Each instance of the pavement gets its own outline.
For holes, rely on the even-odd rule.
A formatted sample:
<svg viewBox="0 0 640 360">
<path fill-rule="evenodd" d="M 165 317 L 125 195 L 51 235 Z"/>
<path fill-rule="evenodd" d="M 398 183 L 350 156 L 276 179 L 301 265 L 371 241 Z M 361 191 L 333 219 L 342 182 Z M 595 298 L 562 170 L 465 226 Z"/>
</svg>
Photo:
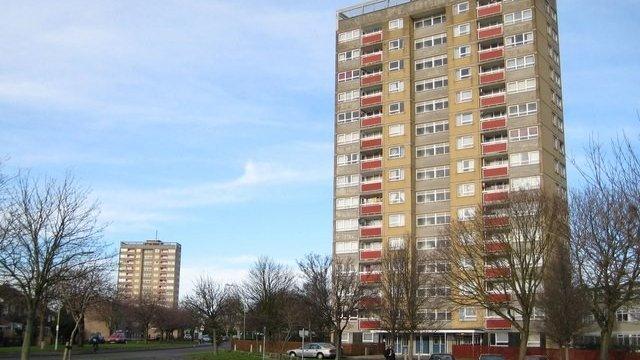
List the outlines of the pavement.
<svg viewBox="0 0 640 360">
<path fill-rule="evenodd" d="M 213 350 L 211 344 L 202 344 L 184 348 L 164 349 L 142 350 L 100 350 L 96 353 L 87 354 L 85 353 L 72 353 L 71 359 L 75 360 L 156 360 L 178 360 L 187 359 L 187 354 L 200 353 Z M 61 358 L 61 354 L 32 354 L 31 358 L 41 360 L 57 360 Z M 4 357 L 1 359 L 19 359 L 19 356 L 15 357 Z"/>
</svg>

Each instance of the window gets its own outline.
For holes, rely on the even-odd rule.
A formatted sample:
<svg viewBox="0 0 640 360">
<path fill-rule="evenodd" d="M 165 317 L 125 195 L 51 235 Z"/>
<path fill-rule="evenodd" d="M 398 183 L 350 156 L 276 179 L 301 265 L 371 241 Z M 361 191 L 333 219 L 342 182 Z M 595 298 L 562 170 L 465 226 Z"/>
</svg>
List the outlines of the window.
<svg viewBox="0 0 640 360">
<path fill-rule="evenodd" d="M 402 60 L 395 60 L 389 62 L 389 71 L 396 71 L 404 68 L 404 61 Z"/>
<path fill-rule="evenodd" d="M 471 49 L 469 45 L 464 45 L 455 48 L 455 54 L 456 58 L 463 58 L 469 56 L 471 52 Z"/>
<path fill-rule="evenodd" d="M 466 160 L 461 160 L 457 162 L 457 172 L 459 173 L 463 173 L 470 172 L 474 171 L 474 163 L 475 163 L 473 159 L 464 159 Z"/>
<path fill-rule="evenodd" d="M 450 199 L 450 189 L 437 189 L 435 190 L 420 191 L 416 193 L 416 202 L 419 204 L 438 202 L 449 201 Z"/>
<path fill-rule="evenodd" d="M 336 200 L 336 209 L 340 210 L 357 208 L 359 205 L 359 197 L 357 196 L 352 196 L 354 197 L 338 198 Z"/>
<path fill-rule="evenodd" d="M 512 178 L 510 182 L 511 188 L 514 191 L 540 189 L 540 176 L 530 176 L 532 177 Z"/>
<path fill-rule="evenodd" d="M 532 43 L 534 38 L 533 32 L 526 32 L 528 33 L 519 34 L 505 37 L 505 47 L 509 47 L 522 45 L 530 43 Z"/>
<path fill-rule="evenodd" d="M 415 61 L 415 69 L 416 71 L 430 68 L 439 67 L 447 65 L 447 55 L 438 55 L 440 56 L 429 57 L 431 58 L 420 59 Z"/>
<path fill-rule="evenodd" d="M 506 61 L 506 68 L 508 71 L 517 70 L 534 66 L 535 64 L 535 55 L 526 55 L 526 56 L 508 59 Z"/>
<path fill-rule="evenodd" d="M 357 230 L 358 228 L 358 219 L 343 219 L 341 220 L 336 220 L 336 224 L 335 224 L 337 233 L 338 232 L 349 231 Z M 356 249 L 357 247 L 357 241 L 356 243 Z"/>
<path fill-rule="evenodd" d="M 507 93 L 517 93 L 535 90 L 536 86 L 536 80 L 535 78 L 532 78 L 528 79 L 517 81 L 507 83 Z"/>
<path fill-rule="evenodd" d="M 388 26 L 389 24 L 389 30 L 398 29 L 402 29 L 403 27 L 403 19 L 401 18 L 397 19 L 396 19 L 389 21 Z"/>
<path fill-rule="evenodd" d="M 359 175 L 355 174 L 350 175 L 340 176 L 336 177 L 336 187 L 339 188 L 349 187 L 353 186 L 357 186 L 359 183 Z"/>
<path fill-rule="evenodd" d="M 547 32 L 550 37 L 557 43 L 559 40 L 558 34 L 556 29 L 551 24 L 547 24 Z"/>
<path fill-rule="evenodd" d="M 347 61 L 361 57 L 360 56 L 360 50 L 358 49 L 355 49 L 344 52 L 338 54 L 338 61 L 340 62 Z"/>
<path fill-rule="evenodd" d="M 454 36 L 458 36 L 467 35 L 470 33 L 470 24 L 468 23 L 463 23 L 465 24 L 461 24 L 454 27 Z"/>
<path fill-rule="evenodd" d="M 437 309 L 435 310 L 424 310 L 425 314 L 424 316 L 427 320 L 432 321 L 448 321 L 452 320 L 451 312 L 448 310 Z M 434 346 L 436 346 L 435 343 Z"/>
<path fill-rule="evenodd" d="M 338 102 L 341 103 L 355 100 L 359 98 L 360 94 L 359 90 L 350 90 L 352 91 L 342 92 L 338 94 Z"/>
<path fill-rule="evenodd" d="M 469 68 L 462 68 L 457 70 L 457 74 L 458 80 L 462 80 L 465 79 L 470 78 L 471 74 L 471 69 Z"/>
<path fill-rule="evenodd" d="M 619 322 L 636 322 L 640 320 L 640 309 L 634 308 L 631 309 L 627 308 L 622 308 L 616 311 L 616 320 Z"/>
<path fill-rule="evenodd" d="M 549 47 L 549 55 L 552 60 L 558 65 L 560 64 L 559 56 L 558 51 L 551 47 Z"/>
<path fill-rule="evenodd" d="M 403 214 L 392 214 L 388 216 L 389 223 L 389 227 L 401 227 L 405 225 L 405 215 Z"/>
<path fill-rule="evenodd" d="M 510 166 L 514 167 L 528 165 L 539 164 L 539 151 L 532 151 L 528 152 L 516 153 L 510 155 Z"/>
<path fill-rule="evenodd" d="M 532 102 L 530 103 L 521 104 L 510 106 L 508 108 L 508 114 L 509 118 L 513 118 L 518 117 L 525 116 L 533 114 L 537 112 L 537 102 Z"/>
<path fill-rule="evenodd" d="M 460 14 L 469 11 L 469 3 L 467 2 L 462 2 L 453 6 L 454 12 L 456 14 Z"/>
<path fill-rule="evenodd" d="M 337 78 L 338 82 L 343 82 L 352 80 L 357 79 L 360 77 L 360 71 L 361 70 L 357 69 L 355 70 L 351 70 L 339 73 L 338 74 Z"/>
<path fill-rule="evenodd" d="M 437 143 L 439 144 L 434 144 L 416 147 L 416 158 L 420 158 L 438 155 L 448 154 L 450 149 L 449 143 Z"/>
<path fill-rule="evenodd" d="M 428 226 L 445 225 L 450 223 L 450 213 L 434 213 L 432 214 L 423 214 L 417 216 L 417 226 L 420 227 Z"/>
<path fill-rule="evenodd" d="M 404 135 L 405 131 L 403 130 L 405 129 L 404 124 L 397 124 L 395 125 L 390 125 L 389 128 L 389 136 L 391 137 L 400 136 Z"/>
<path fill-rule="evenodd" d="M 340 113 L 337 115 L 337 123 L 339 124 L 344 123 L 348 123 L 352 122 L 359 121 L 360 117 L 360 112 L 361 111 L 357 110 L 356 111 L 352 111 L 348 112 Z"/>
<path fill-rule="evenodd" d="M 458 196 L 461 197 L 473 196 L 475 193 L 475 184 L 473 183 L 464 183 L 466 184 L 462 184 L 458 185 Z"/>
<path fill-rule="evenodd" d="M 561 78 L 559 74 L 552 68 L 550 66 L 550 76 L 551 78 L 558 87 L 561 87 Z"/>
<path fill-rule="evenodd" d="M 404 147 L 402 146 L 395 146 L 397 147 L 393 147 L 389 148 L 389 158 L 392 159 L 400 158 L 404 156 Z"/>
<path fill-rule="evenodd" d="M 396 250 L 403 249 L 404 249 L 405 245 L 405 239 L 401 237 L 390 237 L 388 240 L 390 249 Z M 403 216 L 403 222 L 404 220 L 404 214 Z"/>
<path fill-rule="evenodd" d="M 338 166 L 340 166 L 356 164 L 359 162 L 359 153 L 352 153 L 354 154 L 338 155 L 336 161 Z"/>
<path fill-rule="evenodd" d="M 446 44 L 447 40 L 446 39 L 446 33 L 441 33 L 443 34 L 439 34 L 428 37 L 422 38 L 415 40 L 414 46 L 415 50 L 418 50 L 426 48 L 443 44 Z"/>
<path fill-rule="evenodd" d="M 474 307 L 464 307 L 459 309 L 459 315 L 460 321 L 473 321 L 477 319 L 477 315 L 476 310 Z"/>
<path fill-rule="evenodd" d="M 362 341 L 365 342 L 374 342 L 374 334 L 370 332 L 363 332 L 362 335 Z"/>
<path fill-rule="evenodd" d="M 360 136 L 360 132 L 352 132 L 350 133 L 342 134 L 338 134 L 337 137 L 337 144 L 340 145 L 348 144 L 353 143 L 358 141 Z"/>
<path fill-rule="evenodd" d="M 497 332 L 496 331 L 495 336 L 491 336 L 491 338 L 490 345 L 499 346 L 508 346 L 509 342 L 509 337 L 507 332 Z"/>
<path fill-rule="evenodd" d="M 447 246 L 449 242 L 446 238 L 440 237 L 429 237 L 425 238 L 416 238 L 416 245 L 418 250 L 430 250 L 435 249 L 442 248 Z"/>
<path fill-rule="evenodd" d="M 457 138 L 457 149 L 461 149 L 472 148 L 474 144 L 473 137 L 472 135 L 465 135 Z"/>
<path fill-rule="evenodd" d="M 404 111 L 404 103 L 402 102 L 397 102 L 395 103 L 391 103 L 389 106 L 389 114 L 391 115 L 401 113 Z"/>
<path fill-rule="evenodd" d="M 472 207 L 466 207 L 464 208 L 459 208 L 457 212 L 458 214 L 458 220 L 462 221 L 466 221 L 471 220 L 475 217 L 476 208 Z"/>
<path fill-rule="evenodd" d="M 458 126 L 469 125 L 473 123 L 473 114 L 471 113 L 461 113 L 456 115 L 456 122 Z"/>
<path fill-rule="evenodd" d="M 532 19 L 533 15 L 532 9 L 525 9 L 527 10 L 518 11 L 513 13 L 509 13 L 504 15 L 504 24 L 507 25 L 530 20 Z"/>
<path fill-rule="evenodd" d="M 449 130 L 449 125 L 448 121 L 444 120 L 443 121 L 439 121 L 427 123 L 419 124 L 416 125 L 416 135 L 419 136 L 444 132 Z"/>
<path fill-rule="evenodd" d="M 344 343 L 350 343 L 350 334 L 352 333 L 347 332 L 343 332 L 341 336 L 343 344 Z"/>
<path fill-rule="evenodd" d="M 448 80 L 446 76 L 440 77 L 424 80 L 416 81 L 415 86 L 415 91 L 418 92 L 433 90 L 446 87 L 448 84 Z"/>
<path fill-rule="evenodd" d="M 566 166 L 558 160 L 556 158 L 555 163 L 555 172 L 561 176 L 564 177 L 566 177 Z"/>
<path fill-rule="evenodd" d="M 554 146 L 555 150 L 559 151 L 560 153 L 564 154 L 565 150 L 564 146 L 564 142 L 555 136 L 554 137 Z"/>
<path fill-rule="evenodd" d="M 538 136 L 538 127 L 533 125 L 532 127 L 528 127 L 516 129 L 509 130 L 509 141 L 512 142 L 523 141 L 532 139 L 536 139 Z"/>
<path fill-rule="evenodd" d="M 391 169 L 393 170 L 389 170 L 389 175 L 388 173 L 389 179 L 389 181 L 399 181 L 404 179 L 404 170 L 402 169 Z"/>
<path fill-rule="evenodd" d="M 396 50 L 403 48 L 404 42 L 404 40 L 402 39 L 397 39 L 389 41 L 389 51 Z"/>
<path fill-rule="evenodd" d="M 563 119 L 561 117 L 554 113 L 553 116 L 553 124 L 561 131 L 565 130 L 564 129 Z"/>
<path fill-rule="evenodd" d="M 336 242 L 335 244 L 336 248 L 335 252 L 338 253 L 353 253 L 358 252 L 358 242 L 356 241 L 352 241 L 348 242 Z"/>
<path fill-rule="evenodd" d="M 552 102 L 561 109 L 562 107 L 562 98 L 559 94 L 552 90 Z"/>
<path fill-rule="evenodd" d="M 439 24 L 445 23 L 446 22 L 446 18 L 445 14 L 437 14 L 439 15 L 435 15 L 421 19 L 415 21 L 414 24 L 414 28 L 416 29 L 433 26 Z"/>
<path fill-rule="evenodd" d="M 400 92 L 404 90 L 404 82 L 402 81 L 397 81 L 393 82 L 390 82 L 388 86 L 389 92 Z"/>
<path fill-rule="evenodd" d="M 444 99 L 439 99 L 422 102 L 416 104 L 416 108 L 415 112 L 418 114 L 435 111 L 447 109 L 448 107 L 448 98 L 442 98 Z"/>
<path fill-rule="evenodd" d="M 360 37 L 361 33 L 359 29 L 354 29 L 356 30 L 353 30 L 341 33 L 338 36 L 338 42 L 341 43 L 346 42 L 357 39 Z"/>
<path fill-rule="evenodd" d="M 472 99 L 472 91 L 470 90 L 462 90 L 457 93 L 457 102 L 459 103 L 470 102 Z"/>
<path fill-rule="evenodd" d="M 450 176 L 450 166 L 438 166 L 436 167 L 424 168 L 416 170 L 416 180 L 419 181 L 434 179 L 446 178 Z"/>
<path fill-rule="evenodd" d="M 404 191 L 391 191 L 393 192 L 389 192 L 389 203 L 392 204 L 400 204 L 405 202 L 405 195 Z"/>
</svg>

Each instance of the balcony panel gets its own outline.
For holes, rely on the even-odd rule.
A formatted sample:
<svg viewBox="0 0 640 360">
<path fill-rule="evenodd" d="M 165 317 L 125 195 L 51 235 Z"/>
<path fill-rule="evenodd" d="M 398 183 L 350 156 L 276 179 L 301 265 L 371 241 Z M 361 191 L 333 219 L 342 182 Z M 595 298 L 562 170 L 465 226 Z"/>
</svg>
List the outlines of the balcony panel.
<svg viewBox="0 0 640 360">
<path fill-rule="evenodd" d="M 380 227 L 366 227 L 360 229 L 360 236 L 363 237 L 369 237 L 367 238 L 374 237 L 379 237 L 381 236 L 382 228 Z"/>
<path fill-rule="evenodd" d="M 367 106 L 371 106 L 380 105 L 382 102 L 382 95 L 380 94 L 381 95 L 377 95 L 361 98 L 361 106 L 365 107 Z"/>
<path fill-rule="evenodd" d="M 487 107 L 505 104 L 506 102 L 506 94 L 502 93 L 502 94 L 491 95 L 483 97 L 480 98 L 480 106 L 483 107 Z"/>
<path fill-rule="evenodd" d="M 506 117 L 502 117 L 504 118 L 498 118 L 487 120 L 482 120 L 481 125 L 481 130 L 484 131 L 494 130 L 506 128 Z"/>
<path fill-rule="evenodd" d="M 489 301 L 497 303 L 508 302 L 512 299 L 511 298 L 510 294 L 490 294 L 489 297 Z"/>
<path fill-rule="evenodd" d="M 501 1 L 496 3 L 490 4 L 478 7 L 477 10 L 477 16 L 478 18 L 496 15 L 501 13 L 502 11 L 502 5 Z"/>
<path fill-rule="evenodd" d="M 504 166 L 500 166 L 485 168 L 483 168 L 483 178 L 505 177 L 508 176 L 508 167 L 509 166 L 505 165 Z"/>
<path fill-rule="evenodd" d="M 369 45 L 381 42 L 382 40 L 382 32 L 380 31 L 376 32 L 367 34 L 361 36 L 362 44 L 364 46 Z"/>
<path fill-rule="evenodd" d="M 505 80 L 505 73 L 503 69 L 502 71 L 498 71 L 484 74 L 480 74 L 480 84 L 483 85 Z"/>
<path fill-rule="evenodd" d="M 360 253 L 360 259 L 361 261 L 368 260 L 378 260 L 381 258 L 382 254 L 381 250 L 362 250 Z"/>
<path fill-rule="evenodd" d="M 503 191 L 499 191 L 489 192 L 483 193 L 483 202 L 485 203 L 502 202 L 507 200 L 508 198 L 508 192 L 509 191 L 505 190 Z"/>
<path fill-rule="evenodd" d="M 485 226 L 494 228 L 507 226 L 509 224 L 509 220 L 507 216 L 498 216 L 496 217 L 486 217 L 484 220 Z"/>
<path fill-rule="evenodd" d="M 369 296 L 362 298 L 359 302 L 359 307 L 367 309 L 375 308 L 380 306 L 381 304 L 381 298 L 376 296 Z"/>
<path fill-rule="evenodd" d="M 379 116 L 375 116 L 367 118 L 362 118 L 361 121 L 361 126 L 364 127 L 368 127 L 381 125 L 382 120 L 382 116 L 380 114 Z"/>
<path fill-rule="evenodd" d="M 485 243 L 485 252 L 493 254 L 503 252 L 506 250 L 507 246 L 508 245 L 502 242 L 487 242 L 489 243 Z"/>
<path fill-rule="evenodd" d="M 381 281 L 381 274 L 379 273 L 364 273 L 360 274 L 360 281 L 363 283 L 376 283 Z"/>
<path fill-rule="evenodd" d="M 488 267 L 490 268 L 485 268 L 485 277 L 489 279 L 502 278 L 506 277 L 510 275 L 510 270 L 509 268 L 497 267 Z"/>
<path fill-rule="evenodd" d="M 363 215 L 376 215 L 381 213 L 382 209 L 382 205 L 380 204 L 371 204 L 367 205 L 361 205 L 360 210 L 360 214 Z"/>
<path fill-rule="evenodd" d="M 363 161 L 361 164 L 361 170 L 373 170 L 380 169 L 382 166 L 382 161 L 383 160 L 379 159 L 377 160 Z M 367 184 L 363 184 L 363 189 L 364 189 L 364 185 L 369 185 Z M 367 191 L 366 190 L 362 190 L 365 191 Z"/>
<path fill-rule="evenodd" d="M 361 56 L 361 64 L 363 65 L 367 65 L 377 63 L 382 61 L 382 54 L 383 53 L 379 52 L 378 53 L 374 53 L 368 54 Z"/>
<path fill-rule="evenodd" d="M 497 37 L 502 36 L 503 34 L 503 27 L 501 24 L 498 26 L 493 26 L 485 28 L 478 29 L 478 39 L 481 40 Z"/>
<path fill-rule="evenodd" d="M 373 183 L 369 183 L 361 184 L 361 191 L 365 192 L 376 191 L 380 191 L 382 187 L 382 183 L 380 182 L 377 182 Z"/>
<path fill-rule="evenodd" d="M 502 58 L 504 55 L 504 48 L 502 47 L 501 47 L 489 50 L 483 50 L 479 52 L 479 59 L 481 62 L 484 61 L 492 60 Z"/>
<path fill-rule="evenodd" d="M 375 138 L 371 139 L 366 139 L 361 141 L 361 149 L 365 149 L 378 148 L 382 146 L 382 138 Z"/>
<path fill-rule="evenodd" d="M 372 85 L 379 83 L 382 81 L 382 75 L 383 74 L 379 73 L 378 74 L 366 75 L 361 78 L 361 85 L 365 86 Z"/>
<path fill-rule="evenodd" d="M 510 321 L 503 319 L 487 319 L 485 325 L 486 329 L 491 329 L 495 330 L 500 329 L 510 329 L 511 325 Z"/>
<path fill-rule="evenodd" d="M 486 143 L 482 144 L 482 151 L 483 155 L 494 154 L 503 153 L 507 152 L 507 142 L 496 142 L 494 143 Z"/>
<path fill-rule="evenodd" d="M 379 329 L 380 327 L 380 321 L 378 320 L 359 320 L 359 329 L 364 330 L 372 330 Z"/>
</svg>

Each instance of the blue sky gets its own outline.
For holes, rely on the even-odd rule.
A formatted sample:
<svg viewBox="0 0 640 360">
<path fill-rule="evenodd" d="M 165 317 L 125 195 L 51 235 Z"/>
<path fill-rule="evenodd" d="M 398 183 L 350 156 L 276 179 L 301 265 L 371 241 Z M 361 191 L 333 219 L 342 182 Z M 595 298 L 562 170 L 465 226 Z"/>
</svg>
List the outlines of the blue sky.
<svg viewBox="0 0 640 360">
<path fill-rule="evenodd" d="M 90 186 L 103 205 L 103 220 L 110 223 L 105 239 L 114 243 L 152 238 L 157 229 L 161 239 L 183 244 L 183 290 L 194 277 L 206 270 L 223 282 L 239 281 L 257 255 L 268 255 L 290 264 L 309 251 L 329 253 L 331 240 L 334 59 L 335 9 L 353 4 L 340 1 L 214 1 L 148 1 L 144 2 L 114 1 L 7 2 L 0 13 L 0 153 L 8 158 L 4 170 L 31 169 L 34 173 L 61 176 L 70 170 L 83 185 Z M 640 107 L 640 13 L 634 0 L 617 0 L 615 6 L 604 6 L 595 1 L 561 0 L 559 12 L 567 145 L 569 155 L 580 160 L 581 150 L 591 133 L 605 139 L 623 130 L 637 135 L 640 125 L 634 112 Z"/>
</svg>

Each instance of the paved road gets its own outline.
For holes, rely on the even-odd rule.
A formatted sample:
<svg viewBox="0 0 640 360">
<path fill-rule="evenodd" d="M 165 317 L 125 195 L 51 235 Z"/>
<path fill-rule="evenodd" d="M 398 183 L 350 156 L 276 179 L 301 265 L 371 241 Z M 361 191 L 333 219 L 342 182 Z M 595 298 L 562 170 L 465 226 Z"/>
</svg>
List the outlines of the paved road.
<svg viewBox="0 0 640 360">
<path fill-rule="evenodd" d="M 187 359 L 187 355 L 191 353 L 205 352 L 211 350 L 212 350 L 210 343 L 209 345 L 199 345 L 191 348 L 173 349 L 146 350 L 142 351 L 118 352 L 114 351 L 106 352 L 99 352 L 95 354 L 72 354 L 72 359 L 75 360 L 153 360 L 178 360 Z M 56 360 L 60 359 L 61 355 L 41 356 L 36 355 L 31 357 L 38 360 Z"/>
</svg>

